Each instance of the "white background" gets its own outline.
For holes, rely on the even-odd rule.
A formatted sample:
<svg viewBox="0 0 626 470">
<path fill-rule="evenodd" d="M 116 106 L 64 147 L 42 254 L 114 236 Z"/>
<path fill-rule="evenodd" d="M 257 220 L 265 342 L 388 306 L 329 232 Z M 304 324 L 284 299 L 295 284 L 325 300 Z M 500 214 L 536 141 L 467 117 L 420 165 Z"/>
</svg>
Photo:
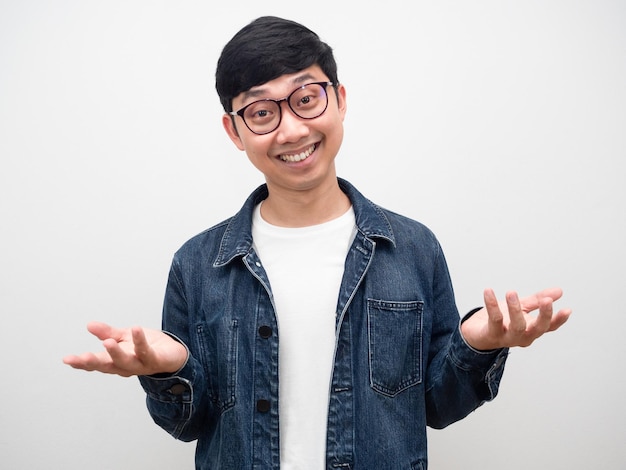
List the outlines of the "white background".
<svg viewBox="0 0 626 470">
<path fill-rule="evenodd" d="M 173 252 L 189 237 L 234 213 L 262 178 L 227 138 L 220 125 L 221 110 L 214 88 L 214 68 L 221 49 L 237 30 L 259 15 L 274 14 L 303 22 L 333 46 L 348 96 L 345 142 L 337 161 L 339 173 L 377 203 L 422 221 L 434 230 L 445 248 L 461 312 L 480 304 L 484 287 L 493 287 L 501 297 L 510 288 L 525 295 L 558 284 L 566 293 L 559 305 L 573 307 L 574 315 L 562 330 L 510 355 L 499 398 L 446 430 L 429 432 L 430 462 L 432 469 L 623 469 L 626 465 L 626 417 L 624 373 L 626 316 L 624 307 L 626 107 L 626 3 L 610 0 L 349 2 L 319 0 L 307 2 L 107 0 L 0 0 L 0 287 L 2 373 L 0 380 L 0 467 L 8 469 L 149 469 L 192 468 L 194 445 L 177 442 L 150 421 L 137 380 L 80 372 L 61 364 L 63 355 L 101 348 L 84 328 L 94 318 L 121 326 L 139 324 L 158 328 L 166 275 Z"/>
</svg>

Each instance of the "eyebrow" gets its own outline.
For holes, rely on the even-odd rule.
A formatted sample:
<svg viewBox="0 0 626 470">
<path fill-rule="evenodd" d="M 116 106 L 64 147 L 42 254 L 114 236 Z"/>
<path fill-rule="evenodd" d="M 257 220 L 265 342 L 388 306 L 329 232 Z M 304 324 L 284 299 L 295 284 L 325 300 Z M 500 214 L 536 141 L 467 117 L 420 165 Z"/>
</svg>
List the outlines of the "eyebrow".
<svg viewBox="0 0 626 470">
<path fill-rule="evenodd" d="M 243 93 L 242 101 L 244 102 L 251 98 L 257 98 L 261 97 L 267 93 L 267 89 L 262 87 L 257 88 L 248 90 Z M 298 85 L 316 79 L 313 75 L 309 73 L 305 73 L 296 77 L 292 79 L 290 83 L 297 86 Z"/>
</svg>

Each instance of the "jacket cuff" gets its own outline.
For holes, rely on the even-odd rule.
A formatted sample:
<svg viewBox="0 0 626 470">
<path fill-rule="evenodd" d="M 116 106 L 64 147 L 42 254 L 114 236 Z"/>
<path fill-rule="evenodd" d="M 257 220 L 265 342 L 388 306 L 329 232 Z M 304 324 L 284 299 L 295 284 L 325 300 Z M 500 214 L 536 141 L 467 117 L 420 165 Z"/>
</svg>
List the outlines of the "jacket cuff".
<svg viewBox="0 0 626 470">
<path fill-rule="evenodd" d="M 196 373 L 192 363 L 189 359 L 191 355 L 186 344 L 175 335 L 166 331 L 162 331 L 166 334 L 182 344 L 187 351 L 187 359 L 181 368 L 177 371 L 173 373 L 162 373 L 150 375 L 138 376 L 139 382 L 149 397 L 155 400 L 163 402 L 190 402 L 192 399 L 192 387 L 191 385 L 194 381 Z"/>
<path fill-rule="evenodd" d="M 467 343 L 461 334 L 460 325 L 464 319 L 468 318 L 470 313 L 465 318 L 459 322 L 459 326 L 453 334 L 452 345 L 450 352 L 450 357 L 457 367 L 469 371 L 479 371 L 484 377 L 484 382 L 488 389 L 488 394 L 486 401 L 494 399 L 498 392 L 505 365 L 509 352 L 509 348 L 503 348 L 486 351 L 476 350 Z"/>
<path fill-rule="evenodd" d="M 462 368 L 469 370 L 474 369 L 485 370 L 497 364 L 498 367 L 503 366 L 508 352 L 508 348 L 503 348 L 483 351 L 475 349 L 467 343 L 461 332 L 459 322 L 459 326 L 453 334 L 452 345 L 450 353 L 455 363 Z"/>
</svg>

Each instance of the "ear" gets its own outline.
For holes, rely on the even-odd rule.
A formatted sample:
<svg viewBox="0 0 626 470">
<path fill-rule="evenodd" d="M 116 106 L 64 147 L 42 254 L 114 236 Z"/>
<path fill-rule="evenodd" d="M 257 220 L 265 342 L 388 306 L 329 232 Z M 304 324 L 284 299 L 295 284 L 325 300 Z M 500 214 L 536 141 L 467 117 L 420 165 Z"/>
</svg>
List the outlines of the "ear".
<svg viewBox="0 0 626 470">
<path fill-rule="evenodd" d="M 231 140 L 239 150 L 243 151 L 244 147 L 243 143 L 236 128 L 234 121 L 236 118 L 228 114 L 224 114 L 222 118 L 222 123 L 225 130 L 227 134 Z"/>
<path fill-rule="evenodd" d="M 342 120 L 344 119 L 347 109 L 346 93 L 346 89 L 344 85 L 340 83 L 336 88 L 337 92 L 336 94 L 338 102 L 338 107 L 340 115 Z"/>
</svg>

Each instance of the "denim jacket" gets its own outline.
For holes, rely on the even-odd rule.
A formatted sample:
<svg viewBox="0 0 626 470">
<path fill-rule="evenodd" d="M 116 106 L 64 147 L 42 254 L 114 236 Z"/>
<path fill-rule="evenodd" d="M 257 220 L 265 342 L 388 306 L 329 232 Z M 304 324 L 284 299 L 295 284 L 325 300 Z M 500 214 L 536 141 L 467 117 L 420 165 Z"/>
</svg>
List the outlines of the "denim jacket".
<svg viewBox="0 0 626 470">
<path fill-rule="evenodd" d="M 351 199 L 356 218 L 357 235 L 348 252 L 336 310 L 336 341 L 332 378 L 330 383 L 326 451 L 326 469 L 399 470 L 427 469 L 426 426 L 441 428 L 460 419 L 496 396 L 508 350 L 481 352 L 470 348 L 460 334 L 460 320 L 444 255 L 435 236 L 422 224 L 381 208 L 369 201 L 345 180 L 339 179 L 340 187 Z M 163 330 L 181 341 L 189 350 L 188 362 L 175 374 L 139 377 L 147 396 L 147 407 L 155 422 L 179 440 L 197 440 L 196 469 L 279 469 L 278 350 L 279 335 L 271 288 L 261 260 L 254 251 L 251 230 L 253 207 L 268 196 L 265 185 L 258 187 L 235 216 L 192 238 L 175 254 L 168 279 L 163 312 Z M 302 263 L 308 262 L 303 252 Z"/>
</svg>

